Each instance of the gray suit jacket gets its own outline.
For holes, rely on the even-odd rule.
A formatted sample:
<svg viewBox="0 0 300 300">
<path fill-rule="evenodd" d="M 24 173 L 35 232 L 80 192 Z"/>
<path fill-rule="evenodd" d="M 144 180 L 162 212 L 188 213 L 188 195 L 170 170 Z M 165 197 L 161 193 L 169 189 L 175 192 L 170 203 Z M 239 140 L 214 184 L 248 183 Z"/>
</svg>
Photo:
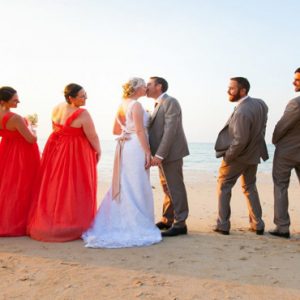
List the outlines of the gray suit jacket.
<svg viewBox="0 0 300 300">
<path fill-rule="evenodd" d="M 182 115 L 181 108 L 179 103 L 176 99 L 165 94 L 162 99 L 161 103 L 157 105 L 153 113 L 150 121 L 149 130 L 149 139 L 152 155 L 156 154 L 164 158 L 164 162 L 174 161 L 189 155 L 189 151 L 186 138 L 184 132 L 182 124 Z"/>
<path fill-rule="evenodd" d="M 276 152 L 282 156 L 287 156 L 293 159 L 300 160 L 300 96 L 291 100 L 287 105 L 283 115 L 275 127 L 273 134 L 272 142 L 276 145 Z"/>
<path fill-rule="evenodd" d="M 225 162 L 237 161 L 248 164 L 256 164 L 260 163 L 260 157 L 264 160 L 268 160 L 268 153 L 264 137 L 266 128 L 268 108 L 263 100 L 248 97 L 238 105 L 234 112 L 220 132 L 215 144 L 216 156 L 219 157 L 223 156 Z"/>
</svg>

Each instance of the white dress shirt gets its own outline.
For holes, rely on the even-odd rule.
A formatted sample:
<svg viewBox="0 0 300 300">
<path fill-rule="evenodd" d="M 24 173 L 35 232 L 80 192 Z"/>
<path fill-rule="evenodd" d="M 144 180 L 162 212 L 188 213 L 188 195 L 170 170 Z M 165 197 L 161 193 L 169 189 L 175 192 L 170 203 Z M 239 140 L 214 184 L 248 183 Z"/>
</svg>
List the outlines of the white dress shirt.
<svg viewBox="0 0 300 300">
<path fill-rule="evenodd" d="M 240 105 L 241 103 L 242 102 L 249 97 L 247 94 L 246 96 L 242 98 L 237 101 L 237 105 L 236 106 Z"/>
</svg>

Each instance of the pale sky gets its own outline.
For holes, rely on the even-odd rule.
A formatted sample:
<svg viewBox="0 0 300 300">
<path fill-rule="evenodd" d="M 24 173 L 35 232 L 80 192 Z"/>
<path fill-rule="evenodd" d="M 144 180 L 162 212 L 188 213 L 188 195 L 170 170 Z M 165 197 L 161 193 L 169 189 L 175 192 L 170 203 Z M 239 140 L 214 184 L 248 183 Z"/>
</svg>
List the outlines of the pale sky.
<svg viewBox="0 0 300 300">
<path fill-rule="evenodd" d="M 247 77 L 251 85 L 250 96 L 261 98 L 269 105 L 269 120 L 267 130 L 267 142 L 270 142 L 272 132 L 288 101 L 297 95 L 293 89 L 292 82 L 295 69 L 300 67 L 299 15 L 300 1 L 296 0 L 156 0 L 149 1 L 137 0 L 0 0 L 1 15 L 0 20 L 0 86 L 9 85 L 17 89 L 21 102 L 16 112 L 20 114 L 37 113 L 39 117 L 38 135 L 45 139 L 51 131 L 50 115 L 53 107 L 64 100 L 63 93 L 64 86 L 72 82 L 82 85 L 88 93 L 87 108 L 93 117 L 100 139 L 112 139 L 112 126 L 116 108 L 121 101 L 122 85 L 127 79 L 133 76 L 143 77 L 147 81 L 150 76 L 157 75 L 167 79 L 170 87 L 168 93 L 178 99 L 182 106 L 185 131 L 189 142 L 214 142 L 219 131 L 227 120 L 234 105 L 227 100 L 227 89 L 229 78 L 235 76 Z M 143 98 L 141 103 L 149 109 L 153 106 L 153 99 Z"/>
</svg>

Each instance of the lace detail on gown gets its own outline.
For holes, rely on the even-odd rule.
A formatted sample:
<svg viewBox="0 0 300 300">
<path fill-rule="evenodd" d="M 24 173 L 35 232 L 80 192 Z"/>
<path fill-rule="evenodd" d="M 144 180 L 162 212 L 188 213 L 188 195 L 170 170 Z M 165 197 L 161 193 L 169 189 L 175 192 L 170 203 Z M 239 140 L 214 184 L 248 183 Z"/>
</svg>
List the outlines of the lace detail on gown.
<svg viewBox="0 0 300 300">
<path fill-rule="evenodd" d="M 144 169 L 145 155 L 137 137 L 131 111 L 136 101 L 132 100 L 128 105 L 126 113 L 126 123 L 124 131 L 131 136 L 125 142 L 122 150 L 120 180 L 121 189 L 120 192 L 120 200 L 112 200 L 112 189 L 110 188 L 104 198 L 98 211 L 92 227 L 82 235 L 86 247 L 99 248 L 118 248 L 150 245 L 161 241 L 161 234 L 154 222 L 154 206 L 152 190 L 150 182 L 149 171 Z M 144 112 L 144 122 L 145 128 L 149 121 L 149 117 L 148 113 Z"/>
</svg>

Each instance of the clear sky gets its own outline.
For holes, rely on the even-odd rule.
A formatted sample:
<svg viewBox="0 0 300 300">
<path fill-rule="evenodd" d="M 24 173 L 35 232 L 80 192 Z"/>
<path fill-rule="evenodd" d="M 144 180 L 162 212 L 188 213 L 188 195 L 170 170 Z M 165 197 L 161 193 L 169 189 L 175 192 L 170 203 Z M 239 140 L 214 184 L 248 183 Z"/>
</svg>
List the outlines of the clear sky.
<svg viewBox="0 0 300 300">
<path fill-rule="evenodd" d="M 21 102 L 16 112 L 22 114 L 37 113 L 39 117 L 38 133 L 40 137 L 46 138 L 51 130 L 50 116 L 52 109 L 57 103 L 64 101 L 63 90 L 65 85 L 72 82 L 81 84 L 88 93 L 87 108 L 92 116 L 101 139 L 113 139 L 111 132 L 116 108 L 120 102 L 122 90 L 121 86 L 129 77 L 136 76 L 147 79 L 154 75 L 165 77 L 169 83 L 169 93 L 180 101 L 183 112 L 183 120 L 188 142 L 214 142 L 218 132 L 227 120 L 234 105 L 227 101 L 228 78 L 235 76 L 243 76 L 248 78 L 252 86 L 249 95 L 264 99 L 269 107 L 269 119 L 267 131 L 268 143 L 275 125 L 282 114 L 287 101 L 296 96 L 293 90 L 292 82 L 295 69 L 300 66 L 299 14 L 300 10 L 300 0 L 292 0 L 152 0 L 0 0 L 1 15 L 0 20 L 0 86 L 8 85 L 17 89 Z M 153 99 L 144 98 L 140 101 L 149 109 L 153 106 Z"/>
</svg>

